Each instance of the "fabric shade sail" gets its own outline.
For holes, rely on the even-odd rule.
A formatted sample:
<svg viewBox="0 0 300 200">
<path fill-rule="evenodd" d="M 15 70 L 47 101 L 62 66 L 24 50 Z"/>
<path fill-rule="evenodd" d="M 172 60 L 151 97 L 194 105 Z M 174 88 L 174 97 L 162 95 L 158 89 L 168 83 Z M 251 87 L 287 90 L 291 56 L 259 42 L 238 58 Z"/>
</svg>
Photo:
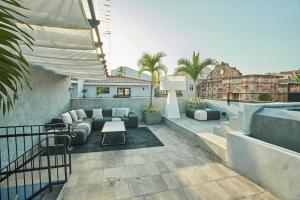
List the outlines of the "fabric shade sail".
<svg viewBox="0 0 300 200">
<path fill-rule="evenodd" d="M 40 0 L 36 1 L 30 0 L 24 0 L 23 5 L 29 10 L 20 9 L 19 12 L 28 17 L 19 19 L 31 25 L 32 29 L 25 25 L 18 23 L 17 24 L 20 28 L 31 35 L 35 39 L 32 50 L 24 45 L 20 45 L 23 53 L 29 63 L 40 66 L 55 73 L 76 78 L 87 79 L 102 80 L 106 78 L 106 70 L 99 57 L 100 52 L 98 52 L 94 42 L 97 42 L 93 36 L 93 30 L 88 21 L 85 14 L 82 2 L 82 0 Z"/>
</svg>

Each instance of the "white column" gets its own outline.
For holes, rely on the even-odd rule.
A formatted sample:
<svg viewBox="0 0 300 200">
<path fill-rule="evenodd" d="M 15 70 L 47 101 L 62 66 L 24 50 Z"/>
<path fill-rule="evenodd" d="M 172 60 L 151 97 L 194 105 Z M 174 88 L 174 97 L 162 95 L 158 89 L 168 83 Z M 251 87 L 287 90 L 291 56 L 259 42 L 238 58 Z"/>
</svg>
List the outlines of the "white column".
<svg viewBox="0 0 300 200">
<path fill-rule="evenodd" d="M 180 114 L 177 100 L 176 92 L 174 91 L 168 91 L 168 95 L 165 108 L 164 115 L 165 118 L 180 118 Z"/>
</svg>

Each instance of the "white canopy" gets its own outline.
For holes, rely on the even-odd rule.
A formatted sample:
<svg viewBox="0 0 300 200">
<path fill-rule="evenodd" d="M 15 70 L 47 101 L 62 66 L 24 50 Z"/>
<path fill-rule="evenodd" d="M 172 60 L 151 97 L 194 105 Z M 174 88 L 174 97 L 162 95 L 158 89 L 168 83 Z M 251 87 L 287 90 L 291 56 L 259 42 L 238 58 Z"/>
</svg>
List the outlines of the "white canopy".
<svg viewBox="0 0 300 200">
<path fill-rule="evenodd" d="M 99 61 L 98 54 L 93 36 L 92 28 L 89 24 L 84 11 L 82 0 L 24 0 L 23 5 L 30 10 L 21 9 L 20 12 L 29 18 L 22 18 L 21 20 L 29 24 L 34 29 L 32 30 L 23 24 L 17 24 L 17 25 L 36 39 L 32 47 L 33 51 L 24 45 L 21 45 L 24 55 L 29 62 L 29 63 L 43 67 L 56 73 L 76 78 L 87 79 L 96 79 L 100 80 L 106 78 L 106 72 L 103 64 Z"/>
</svg>

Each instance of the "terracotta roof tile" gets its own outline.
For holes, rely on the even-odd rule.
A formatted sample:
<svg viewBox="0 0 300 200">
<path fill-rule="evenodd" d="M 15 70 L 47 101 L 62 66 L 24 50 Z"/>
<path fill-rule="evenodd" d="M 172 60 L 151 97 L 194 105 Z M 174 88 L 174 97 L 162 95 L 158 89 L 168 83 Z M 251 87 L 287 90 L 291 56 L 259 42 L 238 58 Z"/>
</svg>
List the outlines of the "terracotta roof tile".
<svg viewBox="0 0 300 200">
<path fill-rule="evenodd" d="M 96 83 L 105 84 L 118 83 L 139 84 L 144 84 L 142 85 L 149 84 L 150 86 L 151 82 L 152 81 L 150 81 L 134 78 L 122 76 L 109 76 L 105 79 L 107 80 L 85 80 L 85 83 Z"/>
</svg>

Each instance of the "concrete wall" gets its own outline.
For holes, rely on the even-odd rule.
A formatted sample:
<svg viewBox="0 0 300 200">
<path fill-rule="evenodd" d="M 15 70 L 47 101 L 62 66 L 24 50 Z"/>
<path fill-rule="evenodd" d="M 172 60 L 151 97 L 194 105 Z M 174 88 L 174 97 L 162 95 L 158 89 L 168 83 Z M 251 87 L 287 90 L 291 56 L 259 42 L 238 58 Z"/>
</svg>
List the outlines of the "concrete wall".
<svg viewBox="0 0 300 200">
<path fill-rule="evenodd" d="M 292 150 L 300 153 L 300 112 L 296 111 L 291 111 L 284 109 L 266 108 L 261 111 L 253 115 L 253 119 L 251 124 L 250 133 L 251 136 L 260 140 Z"/>
<path fill-rule="evenodd" d="M 150 86 L 148 85 L 138 85 L 122 86 L 124 85 L 117 86 L 99 85 L 83 85 L 85 86 L 83 87 L 88 89 L 87 95 L 85 96 L 89 97 L 93 97 L 91 98 L 97 97 L 96 95 L 96 91 L 97 87 L 109 87 L 109 93 L 107 94 L 101 94 L 101 97 L 107 98 L 111 98 L 115 95 L 117 95 L 117 88 L 131 88 L 131 97 L 146 97 L 150 96 Z M 78 97 L 82 97 L 82 93 L 81 95 Z M 153 94 L 154 96 L 154 93 Z"/>
<path fill-rule="evenodd" d="M 229 167 L 263 187 L 278 196 L 284 199 L 296 200 L 300 199 L 300 175 L 299 171 L 300 167 L 300 154 L 256 139 L 247 136 L 240 132 L 229 133 L 227 139 L 228 161 Z"/>
<path fill-rule="evenodd" d="M 46 71 L 39 67 L 33 67 L 32 72 L 32 91 L 28 87 L 24 87 L 24 91 L 19 93 L 19 99 L 16 103 L 14 109 L 10 111 L 7 115 L 3 116 L 1 110 L 0 119 L 0 127 L 7 126 L 26 125 L 43 124 L 49 122 L 54 117 L 70 109 L 70 93 L 69 89 L 71 85 L 70 78 L 63 76 L 57 75 L 49 71 Z M 7 161 L 7 143 L 2 138 L 0 141 L 2 164 L 3 167 Z M 15 156 L 15 144 L 13 138 L 9 141 L 11 161 Z M 18 146 L 19 148 L 19 156 L 23 151 L 23 139 Z M 0 129 L 0 134 L 5 134 L 5 129 Z M 28 149 L 28 147 L 32 145 L 27 141 L 26 145 Z"/>
<path fill-rule="evenodd" d="M 79 109 L 81 108 L 86 109 L 101 108 L 106 109 L 110 109 L 114 107 L 127 107 L 129 108 L 138 115 L 139 119 L 142 119 L 142 112 L 143 108 L 147 105 L 149 105 L 149 98 L 147 97 L 139 97 L 133 98 L 135 97 L 131 98 L 97 98 L 75 99 L 71 99 L 71 109 Z M 160 97 L 162 98 L 153 98 L 153 104 L 154 106 L 159 108 L 163 113 L 166 101 L 166 98 Z M 185 112 L 185 107 L 187 99 L 187 98 L 182 97 L 178 97 L 178 101 L 179 107 L 180 112 Z"/>
<path fill-rule="evenodd" d="M 220 111 L 225 112 L 230 116 L 238 116 L 239 112 L 241 112 L 243 111 L 243 107 L 245 103 L 241 102 L 237 102 L 231 101 L 228 106 L 228 102 L 224 100 L 217 100 L 209 99 L 205 99 L 209 106 L 215 109 Z"/>
<path fill-rule="evenodd" d="M 266 108 L 276 108 L 287 109 L 291 109 L 300 107 L 300 103 L 286 103 L 280 102 L 282 103 L 245 103 L 243 106 L 243 132 L 250 133 L 250 128 L 252 121 L 253 115 L 258 112 Z"/>
</svg>

